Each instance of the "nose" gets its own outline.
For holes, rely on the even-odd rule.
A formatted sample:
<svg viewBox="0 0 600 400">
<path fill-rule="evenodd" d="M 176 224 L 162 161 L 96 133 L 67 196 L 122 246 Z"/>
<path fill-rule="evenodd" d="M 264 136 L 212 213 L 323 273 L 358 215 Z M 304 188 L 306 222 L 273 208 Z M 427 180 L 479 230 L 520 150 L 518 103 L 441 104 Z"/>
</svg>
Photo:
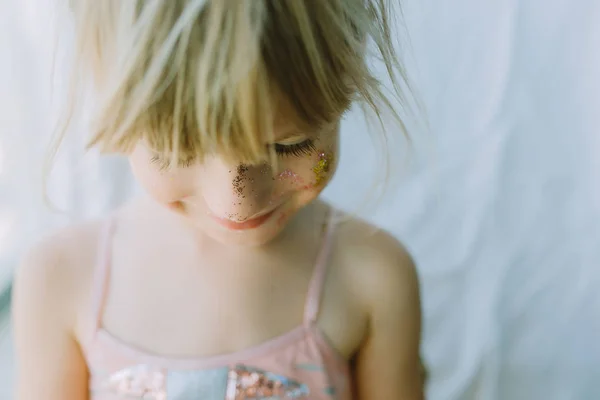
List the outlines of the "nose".
<svg viewBox="0 0 600 400">
<path fill-rule="evenodd" d="M 202 191 L 204 199 L 212 214 L 220 218 L 225 218 L 238 222 L 242 222 L 251 219 L 271 210 L 275 206 L 272 202 L 274 183 L 272 171 L 268 164 L 252 165 L 243 164 L 233 165 L 225 163 L 220 160 L 215 160 L 205 164 L 206 179 L 202 179 Z"/>
</svg>

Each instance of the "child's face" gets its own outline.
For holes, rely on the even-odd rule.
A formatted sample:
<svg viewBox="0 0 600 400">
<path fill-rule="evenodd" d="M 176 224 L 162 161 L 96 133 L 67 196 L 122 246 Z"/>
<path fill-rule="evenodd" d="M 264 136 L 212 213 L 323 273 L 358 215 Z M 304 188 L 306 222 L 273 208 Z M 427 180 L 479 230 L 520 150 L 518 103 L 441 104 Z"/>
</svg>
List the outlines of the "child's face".
<svg viewBox="0 0 600 400">
<path fill-rule="evenodd" d="M 140 143 L 130 156 L 130 160 L 134 174 L 142 186 L 155 200 L 185 217 L 209 235 L 220 242 L 243 245 L 258 245 L 268 242 L 277 235 L 296 212 L 314 200 L 329 183 L 337 167 L 339 125 L 316 134 L 295 134 L 291 136 L 285 132 L 290 130 L 284 126 L 276 129 L 278 160 L 278 170 L 274 172 L 269 164 L 254 165 L 228 164 L 216 155 L 205 158 L 202 163 L 187 162 L 177 166 L 169 166 L 144 145 Z"/>
</svg>

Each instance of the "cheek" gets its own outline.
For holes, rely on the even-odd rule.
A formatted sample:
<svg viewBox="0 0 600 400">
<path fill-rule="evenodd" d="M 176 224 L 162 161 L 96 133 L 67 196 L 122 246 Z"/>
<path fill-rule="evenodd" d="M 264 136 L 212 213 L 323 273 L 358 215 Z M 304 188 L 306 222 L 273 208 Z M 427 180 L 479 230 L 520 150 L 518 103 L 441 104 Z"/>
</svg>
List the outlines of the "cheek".
<svg viewBox="0 0 600 400">
<path fill-rule="evenodd" d="M 323 135 L 317 140 L 316 151 L 303 157 L 291 158 L 281 165 L 285 168 L 277 177 L 293 190 L 298 191 L 312 192 L 318 195 L 327 185 L 331 181 L 336 169 L 339 150 L 339 127 L 337 127 L 331 132 Z"/>
<path fill-rule="evenodd" d="M 320 150 L 306 157 L 288 161 L 282 166 L 286 168 L 278 174 L 278 180 L 286 190 L 303 191 L 320 191 L 329 183 L 336 169 L 337 154 L 333 151 Z"/>
<path fill-rule="evenodd" d="M 154 199 L 160 203 L 173 203 L 178 201 L 184 197 L 188 196 L 190 191 L 185 179 L 184 179 L 176 173 L 162 172 L 157 169 L 156 166 L 146 161 L 131 158 L 130 163 L 132 170 L 134 176 L 142 188 Z"/>
<path fill-rule="evenodd" d="M 337 165 L 337 152 L 332 150 L 330 151 L 319 151 L 306 158 L 286 162 L 284 170 L 277 177 L 281 186 L 279 193 L 286 194 L 293 193 L 294 201 L 295 205 L 293 209 L 281 214 L 276 222 L 279 227 L 283 227 L 288 221 L 291 215 L 295 213 L 297 209 L 301 208 L 315 199 L 327 185 L 331 180 L 335 172 Z"/>
</svg>

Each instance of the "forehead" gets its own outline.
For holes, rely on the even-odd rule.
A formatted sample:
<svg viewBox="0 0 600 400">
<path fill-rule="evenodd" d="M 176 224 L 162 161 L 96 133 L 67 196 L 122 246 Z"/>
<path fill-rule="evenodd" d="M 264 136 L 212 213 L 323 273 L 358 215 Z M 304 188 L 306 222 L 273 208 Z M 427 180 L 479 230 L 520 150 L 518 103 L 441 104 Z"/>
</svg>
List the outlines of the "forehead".
<svg viewBox="0 0 600 400">
<path fill-rule="evenodd" d="M 185 132 L 179 137 L 188 139 L 179 143 L 177 155 L 185 157 L 202 157 L 207 154 L 214 153 L 219 153 L 233 159 L 241 159 L 251 164 L 253 158 L 247 159 L 243 157 L 250 147 L 263 147 L 264 151 L 261 160 L 269 157 L 269 144 L 278 142 L 293 138 L 318 139 L 322 133 L 329 133 L 338 125 L 339 120 L 320 126 L 312 126 L 309 122 L 302 119 L 288 100 L 283 96 L 272 96 L 270 112 L 272 116 L 266 126 L 266 130 L 256 129 L 253 134 L 224 135 L 222 131 L 216 135 L 236 140 L 230 142 L 206 135 L 202 132 L 195 130 Z M 169 155 L 174 153 L 160 145 L 154 146 L 151 140 L 146 142 L 147 148 L 157 154 Z M 172 133 L 167 131 L 163 130 L 155 133 L 152 137 L 156 139 Z M 205 141 L 208 136 L 209 141 L 207 146 Z"/>
</svg>

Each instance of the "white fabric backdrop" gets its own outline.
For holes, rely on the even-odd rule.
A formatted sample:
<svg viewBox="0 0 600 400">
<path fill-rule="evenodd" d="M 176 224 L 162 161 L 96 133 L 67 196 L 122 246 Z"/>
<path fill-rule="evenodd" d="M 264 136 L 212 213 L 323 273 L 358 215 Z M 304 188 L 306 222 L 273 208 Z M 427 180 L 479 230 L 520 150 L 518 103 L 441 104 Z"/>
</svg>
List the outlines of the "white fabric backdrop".
<svg viewBox="0 0 600 400">
<path fill-rule="evenodd" d="M 411 249 L 421 273 L 425 314 L 424 352 L 431 374 L 427 397 L 434 400 L 470 399 L 547 400 L 593 399 L 600 396 L 600 245 L 600 136 L 596 131 L 600 121 L 600 3 L 593 0 L 454 0 L 405 0 L 405 13 L 412 44 L 407 63 L 418 92 L 428 112 L 431 135 L 413 129 L 418 151 L 399 188 L 368 217 L 394 232 Z M 73 211 L 73 217 L 55 217 L 44 210 L 39 196 L 39 161 L 50 116 L 48 84 L 49 52 L 49 0 L 0 0 L 5 12 L 0 12 L 0 123 L 0 151 L 4 154 L 0 177 L 0 273 L 10 270 L 20 250 L 43 232 L 70 220 L 95 215 L 126 198 L 133 189 L 124 161 L 116 159 L 79 158 L 77 141 L 69 143 L 56 171 L 53 192 L 60 203 Z M 343 154 L 339 174 L 325 195 L 334 202 L 350 209 L 361 200 L 355 194 L 369 189 L 374 175 L 359 163 L 374 159 L 361 117 L 353 112 L 344 126 Z"/>
</svg>

